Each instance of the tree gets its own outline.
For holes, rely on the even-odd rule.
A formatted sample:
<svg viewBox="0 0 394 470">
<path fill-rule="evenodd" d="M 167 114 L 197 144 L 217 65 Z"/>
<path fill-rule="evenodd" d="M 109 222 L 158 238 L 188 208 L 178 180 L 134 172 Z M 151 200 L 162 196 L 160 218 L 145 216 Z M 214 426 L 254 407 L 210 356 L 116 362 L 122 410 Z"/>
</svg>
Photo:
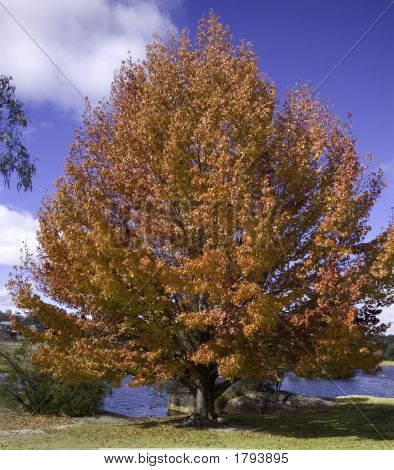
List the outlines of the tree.
<svg viewBox="0 0 394 470">
<path fill-rule="evenodd" d="M 382 171 L 370 172 L 358 156 L 349 123 L 341 123 L 326 106 L 313 99 L 308 86 L 291 90 L 282 106 L 277 102 L 274 85 L 259 71 L 258 60 L 247 42 L 234 45 L 230 33 L 213 14 L 200 22 L 195 43 L 186 32 L 163 43 L 159 38 L 148 46 L 144 62 L 124 61 L 113 83 L 111 100 L 85 112 L 84 127 L 78 130 L 68 158 L 65 175 L 57 181 L 56 193 L 44 201 L 39 216 L 39 259 L 28 256 L 8 284 L 16 304 L 36 316 L 47 329 L 45 335 L 25 333 L 42 344 L 34 358 L 45 370 L 63 372 L 74 370 L 115 380 L 131 372 L 135 385 L 176 377 L 196 394 L 196 413 L 210 419 L 215 418 L 214 401 L 237 377 L 277 379 L 287 369 L 302 375 L 344 375 L 356 367 L 373 372 L 379 362 L 376 336 L 386 328 L 373 323 L 366 309 L 393 301 L 393 227 L 366 243 L 368 215 L 382 189 Z"/>
<path fill-rule="evenodd" d="M 35 173 L 35 165 L 31 161 L 28 153 L 21 141 L 21 130 L 27 126 L 27 120 L 21 102 L 15 98 L 15 87 L 12 83 L 12 77 L 0 75 L 0 172 L 6 185 L 9 186 L 12 173 L 16 173 L 18 181 L 17 186 L 18 190 L 22 188 L 25 190 L 31 189 L 32 185 L 32 178 Z"/>
</svg>

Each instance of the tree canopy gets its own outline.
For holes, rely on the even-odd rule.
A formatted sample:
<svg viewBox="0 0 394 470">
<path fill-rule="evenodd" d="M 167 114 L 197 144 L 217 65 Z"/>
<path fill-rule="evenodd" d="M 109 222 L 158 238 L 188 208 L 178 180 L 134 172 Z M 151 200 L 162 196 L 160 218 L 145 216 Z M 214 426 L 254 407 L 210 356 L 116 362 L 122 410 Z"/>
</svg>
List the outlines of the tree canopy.
<svg viewBox="0 0 394 470">
<path fill-rule="evenodd" d="M 373 371 L 380 361 L 375 337 L 386 329 L 377 322 L 374 307 L 388 305 L 393 301 L 393 256 L 394 234 L 391 225 L 374 239 L 369 236 L 368 216 L 383 187 L 381 170 L 369 171 L 367 161 L 358 155 L 349 122 L 342 123 L 327 106 L 314 99 L 308 86 L 291 89 L 283 101 L 278 100 L 274 84 L 259 71 L 258 60 L 250 44 L 242 41 L 235 45 L 229 30 L 213 14 L 200 21 L 195 41 L 186 33 L 149 44 L 144 62 L 124 61 L 115 77 L 110 100 L 86 111 L 83 127 L 77 131 L 67 162 L 65 175 L 57 181 L 55 194 L 45 199 L 39 216 L 39 257 L 27 256 L 23 265 L 8 283 L 16 305 L 35 315 L 47 329 L 44 334 L 25 332 L 41 345 L 35 356 L 43 368 L 61 373 L 76 369 L 92 376 L 115 379 L 132 372 L 136 384 L 177 377 L 197 395 L 197 412 L 211 418 L 214 414 L 212 403 L 229 382 L 241 377 L 276 378 L 289 369 L 301 375 L 346 375 L 353 367 Z"/>
</svg>

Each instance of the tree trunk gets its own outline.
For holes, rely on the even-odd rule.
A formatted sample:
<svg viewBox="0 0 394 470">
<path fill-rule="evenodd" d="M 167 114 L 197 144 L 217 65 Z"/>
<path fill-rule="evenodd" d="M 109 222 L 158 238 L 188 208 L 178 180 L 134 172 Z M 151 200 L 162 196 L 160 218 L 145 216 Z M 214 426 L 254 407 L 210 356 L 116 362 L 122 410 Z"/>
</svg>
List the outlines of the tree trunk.
<svg viewBox="0 0 394 470">
<path fill-rule="evenodd" d="M 184 376 L 180 378 L 181 382 L 189 388 L 195 399 L 195 407 L 193 413 L 188 420 L 192 421 L 196 418 L 202 419 L 208 421 L 216 420 L 217 415 L 215 411 L 215 400 L 228 388 L 232 385 L 232 381 L 224 380 L 217 383 L 218 375 L 218 368 L 216 364 L 212 364 L 207 366 L 203 365 L 193 365 L 193 371 L 194 379 L 191 379 L 189 371 L 187 370 Z"/>
<path fill-rule="evenodd" d="M 213 393 L 215 383 L 212 384 L 210 380 L 199 380 L 199 383 L 196 392 L 195 398 L 196 404 L 194 413 L 210 421 L 216 419 L 216 415 L 214 403 L 215 398 Z"/>
</svg>

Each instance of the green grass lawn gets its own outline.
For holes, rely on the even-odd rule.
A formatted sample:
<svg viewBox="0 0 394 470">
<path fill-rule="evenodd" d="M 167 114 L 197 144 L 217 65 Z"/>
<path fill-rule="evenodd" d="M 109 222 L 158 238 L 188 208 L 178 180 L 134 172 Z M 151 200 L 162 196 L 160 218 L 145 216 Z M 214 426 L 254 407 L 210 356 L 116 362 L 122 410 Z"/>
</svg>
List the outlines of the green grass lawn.
<svg viewBox="0 0 394 470">
<path fill-rule="evenodd" d="M 115 448 L 216 448 L 273 449 L 394 449 L 394 399 L 386 399 L 361 397 L 339 399 L 338 405 L 328 411 L 320 412 L 306 412 L 284 415 L 268 415 L 251 418 L 234 418 L 219 428 L 195 429 L 181 426 L 182 420 L 178 418 L 146 419 L 113 424 L 70 424 L 71 421 L 60 418 L 30 417 L 26 415 L 19 416 L 13 412 L 5 410 L 0 415 L 0 449 L 68 449 Z M 26 428 L 33 428 L 37 434 L 26 432 Z M 25 429 L 23 433 L 17 430 Z"/>
</svg>

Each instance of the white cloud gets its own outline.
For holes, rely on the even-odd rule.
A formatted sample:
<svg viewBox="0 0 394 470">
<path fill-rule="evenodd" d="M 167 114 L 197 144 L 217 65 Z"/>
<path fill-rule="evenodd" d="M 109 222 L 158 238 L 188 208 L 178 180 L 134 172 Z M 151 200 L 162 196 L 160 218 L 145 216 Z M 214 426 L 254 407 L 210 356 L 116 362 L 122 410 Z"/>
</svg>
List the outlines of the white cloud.
<svg viewBox="0 0 394 470">
<path fill-rule="evenodd" d="M 119 66 L 122 59 L 126 58 L 129 50 L 134 59 L 143 57 L 146 45 L 155 33 L 164 35 L 169 28 L 175 29 L 171 23 L 168 9 L 179 4 L 179 0 L 125 0 L 121 1 L 107 0 L 37 0 L 33 2 L 29 0 L 2 0 L 4 4 L 74 84 L 83 95 L 94 101 L 108 95 L 114 72 Z M 37 102 L 50 102 L 64 109 L 72 109 L 79 112 L 82 106 L 82 99 L 48 59 L 7 12 L 0 6 L 0 61 L 3 73 L 13 76 L 19 99 Z"/>
<path fill-rule="evenodd" d="M 25 242 L 30 251 L 34 252 L 37 246 L 36 233 L 38 226 L 38 222 L 29 212 L 16 210 L 4 205 L 0 205 L 0 266 L 13 266 L 19 264 L 21 251 Z"/>
<path fill-rule="evenodd" d="M 13 310 L 15 310 L 15 306 L 14 306 L 10 297 L 6 289 L 2 287 L 0 287 L 0 311 Z"/>
</svg>

